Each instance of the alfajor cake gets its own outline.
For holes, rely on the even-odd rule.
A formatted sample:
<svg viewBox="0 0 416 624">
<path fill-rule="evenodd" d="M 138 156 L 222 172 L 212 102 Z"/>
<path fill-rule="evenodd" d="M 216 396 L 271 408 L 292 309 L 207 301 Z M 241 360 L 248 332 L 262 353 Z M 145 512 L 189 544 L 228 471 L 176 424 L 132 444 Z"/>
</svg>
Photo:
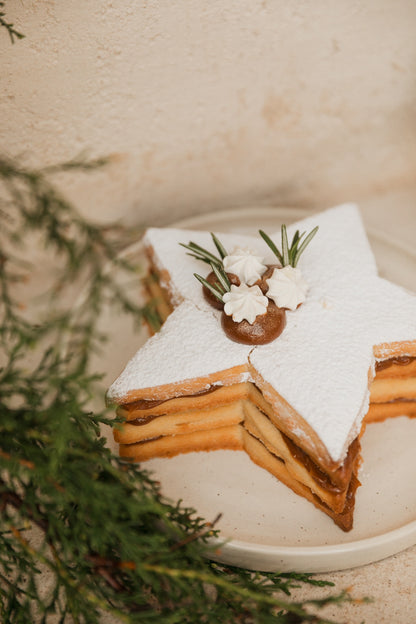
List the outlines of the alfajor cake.
<svg viewBox="0 0 416 624">
<path fill-rule="evenodd" d="M 153 300 L 163 326 L 137 352 L 108 390 L 108 401 L 115 404 L 124 424 L 114 432 L 122 456 L 137 461 L 195 451 L 225 449 L 245 451 L 252 460 L 331 517 L 345 531 L 351 530 L 361 456 L 360 440 L 365 424 L 401 414 L 416 415 L 416 296 L 378 276 L 375 262 L 357 206 L 346 204 L 312 216 L 277 232 L 250 236 L 172 229 L 148 228 L 143 243 L 149 259 L 148 296 Z"/>
</svg>

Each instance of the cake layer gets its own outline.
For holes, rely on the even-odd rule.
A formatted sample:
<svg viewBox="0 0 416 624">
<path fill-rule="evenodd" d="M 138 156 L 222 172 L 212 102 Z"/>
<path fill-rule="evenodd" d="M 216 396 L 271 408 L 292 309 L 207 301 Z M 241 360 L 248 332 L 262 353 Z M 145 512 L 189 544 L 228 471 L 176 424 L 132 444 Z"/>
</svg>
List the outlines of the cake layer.
<svg viewBox="0 0 416 624">
<path fill-rule="evenodd" d="M 134 444 L 121 444 L 119 448 L 120 456 L 134 460 L 139 462 L 146 461 L 155 457 L 173 457 L 179 454 L 197 451 L 230 450 L 244 450 L 242 435 L 244 431 L 239 424 L 220 427 L 213 429 L 209 429 L 173 436 L 164 436 L 151 440 Z"/>
<path fill-rule="evenodd" d="M 226 405 L 210 409 L 198 409 L 174 414 L 154 416 L 148 416 L 144 419 L 132 420 L 128 421 L 118 429 L 114 429 L 114 438 L 116 442 L 124 444 L 130 444 L 147 440 L 155 437 L 185 434 L 201 430 L 214 429 L 228 425 L 233 425 L 244 421 L 244 412 L 243 401 L 236 401 L 230 405 Z"/>
<path fill-rule="evenodd" d="M 344 508 L 339 512 L 333 510 L 327 505 L 305 485 L 293 478 L 290 474 L 284 462 L 278 457 L 271 452 L 258 440 L 246 431 L 244 434 L 244 448 L 253 462 L 269 472 L 293 491 L 311 502 L 319 509 L 331 517 L 336 524 L 344 531 L 350 531 L 353 525 L 353 514 L 355 502 L 355 492 L 360 483 L 354 474 L 346 496 Z"/>
<path fill-rule="evenodd" d="M 352 472 L 356 472 L 358 461 L 358 446 L 354 464 L 351 468 L 351 473 L 342 488 L 331 482 L 330 478 L 313 463 L 308 456 L 304 453 L 285 436 L 278 431 L 264 414 L 250 403 L 245 403 L 246 415 L 244 426 L 249 433 L 260 441 L 273 454 L 285 463 L 286 469 L 291 478 L 306 486 L 334 511 L 339 512 L 344 508 L 347 492 L 351 480 Z"/>
<path fill-rule="evenodd" d="M 380 422 L 391 417 L 403 416 L 416 417 L 416 357 L 404 356 L 390 358 L 377 362 L 375 367 L 376 373 L 375 377 L 370 388 L 370 406 L 365 418 L 365 423 Z"/>
<path fill-rule="evenodd" d="M 388 418 L 401 416 L 416 417 L 416 399 L 408 401 L 404 401 L 397 399 L 387 403 L 371 403 L 365 419 L 365 423 L 382 422 Z"/>
<path fill-rule="evenodd" d="M 375 370 L 377 379 L 406 376 L 407 377 L 411 376 L 416 378 L 416 357 L 403 356 L 399 357 L 387 359 L 376 362 Z"/>
<path fill-rule="evenodd" d="M 412 400 L 416 397 L 416 377 L 410 377 L 408 378 L 403 376 L 397 377 L 387 377 L 379 378 L 376 376 L 370 388 L 370 403 L 385 403 L 396 399 L 397 398 Z"/>
<path fill-rule="evenodd" d="M 280 412 L 275 409 L 265 398 L 258 388 L 252 383 L 247 383 L 248 390 L 247 397 L 251 404 L 268 417 L 275 430 L 293 442 L 299 450 L 303 452 L 305 456 L 309 457 L 313 464 L 317 466 L 321 471 L 327 475 L 332 482 L 342 488 L 344 488 L 351 478 L 353 458 L 351 452 L 352 444 L 343 461 L 336 463 L 330 459 L 322 462 L 320 457 L 310 450 L 307 437 L 307 426 L 299 420 L 291 420 L 290 427 L 287 427 L 287 419 L 281 418 Z M 303 432 L 302 436 L 302 427 L 304 427 Z"/>
<path fill-rule="evenodd" d="M 247 397 L 248 391 L 246 383 L 238 383 L 230 386 L 215 385 L 194 394 L 177 394 L 181 391 L 179 387 L 175 387 L 176 396 L 162 400 L 140 400 L 118 407 L 117 412 L 120 416 L 128 420 L 144 417 L 149 414 L 154 415 L 170 414 L 185 411 L 204 409 L 208 407 L 220 406 Z"/>
</svg>

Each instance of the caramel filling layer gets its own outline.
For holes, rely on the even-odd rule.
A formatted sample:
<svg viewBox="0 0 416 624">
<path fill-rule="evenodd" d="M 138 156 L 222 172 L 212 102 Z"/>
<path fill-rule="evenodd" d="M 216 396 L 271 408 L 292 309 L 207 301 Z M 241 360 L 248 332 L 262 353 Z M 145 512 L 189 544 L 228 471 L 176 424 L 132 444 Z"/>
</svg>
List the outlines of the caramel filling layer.
<svg viewBox="0 0 416 624">
<path fill-rule="evenodd" d="M 136 410 L 147 410 L 152 409 L 161 405 L 173 399 L 157 400 L 153 400 L 142 399 L 135 401 L 125 407 L 129 413 Z M 219 386 L 211 386 L 210 388 L 193 393 L 189 395 L 181 395 L 180 398 L 194 397 L 206 395 L 211 393 L 219 389 Z M 137 420 L 143 420 L 142 418 Z"/>
<path fill-rule="evenodd" d="M 376 362 L 376 368 L 375 366 L 376 373 L 380 371 L 390 367 L 394 365 L 401 366 L 406 366 L 413 362 L 416 362 L 416 357 L 408 356 L 400 356 L 392 358 L 385 360 Z"/>
<path fill-rule="evenodd" d="M 129 420 L 127 424 L 139 427 L 137 426 L 142 426 L 147 424 L 158 418 L 163 415 L 161 415 L 155 414 L 142 417 L 138 417 L 132 420 Z"/>
<path fill-rule="evenodd" d="M 282 436 L 293 458 L 300 462 L 311 475 L 315 482 L 319 484 L 322 488 L 332 492 L 341 492 L 342 488 L 332 482 L 328 475 L 321 470 L 302 449 L 286 436 L 283 433 Z M 354 466 L 360 449 L 360 443 L 356 438 L 349 447 L 347 456 L 341 468 L 346 472 L 353 472 L 348 470 Z"/>
</svg>

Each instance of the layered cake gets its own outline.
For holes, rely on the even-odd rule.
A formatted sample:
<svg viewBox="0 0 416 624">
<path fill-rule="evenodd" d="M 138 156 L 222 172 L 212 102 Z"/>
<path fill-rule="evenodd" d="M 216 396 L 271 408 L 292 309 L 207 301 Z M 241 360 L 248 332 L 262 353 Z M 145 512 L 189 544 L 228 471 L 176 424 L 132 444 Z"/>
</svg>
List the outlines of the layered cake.
<svg viewBox="0 0 416 624">
<path fill-rule="evenodd" d="M 352 529 L 355 492 L 359 485 L 358 474 L 361 461 L 360 440 L 366 423 L 398 415 L 416 415 L 416 296 L 378 276 L 375 260 L 367 239 L 357 206 L 346 203 L 274 232 L 260 232 L 257 236 L 172 229 L 149 228 L 144 236 L 144 246 L 149 259 L 148 296 L 154 301 L 162 326 L 137 352 L 108 390 L 108 399 L 124 422 L 115 432 L 121 456 L 140 462 L 156 457 L 171 457 L 181 453 L 225 449 L 245 451 L 253 461 L 331 517 L 345 531 Z"/>
</svg>

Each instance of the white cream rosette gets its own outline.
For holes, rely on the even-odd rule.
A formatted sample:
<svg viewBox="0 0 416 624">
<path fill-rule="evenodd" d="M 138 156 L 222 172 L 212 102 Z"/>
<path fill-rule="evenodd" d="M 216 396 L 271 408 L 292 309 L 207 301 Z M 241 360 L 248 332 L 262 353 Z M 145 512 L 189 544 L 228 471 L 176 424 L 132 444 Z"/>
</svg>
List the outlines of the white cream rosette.
<svg viewBox="0 0 416 624">
<path fill-rule="evenodd" d="M 238 286 L 232 285 L 230 291 L 225 293 L 223 297 L 224 307 L 224 311 L 228 316 L 232 316 L 233 322 L 240 322 L 245 319 L 251 324 L 253 324 L 257 316 L 266 313 L 268 304 L 268 298 L 264 296 L 261 290 L 258 286 L 250 286 L 242 284 Z"/>
<path fill-rule="evenodd" d="M 223 262 L 224 270 L 229 273 L 235 274 L 240 280 L 240 282 L 250 286 L 254 284 L 263 274 L 266 271 L 267 267 L 263 262 L 264 258 L 256 254 L 256 252 L 248 248 L 236 247 L 232 252 L 232 253 L 224 257 Z"/>
<path fill-rule="evenodd" d="M 274 270 L 272 276 L 265 281 L 268 286 L 267 297 L 273 300 L 276 305 L 281 308 L 286 308 L 293 311 L 302 303 L 305 301 L 308 289 L 308 285 L 303 278 L 300 270 L 289 265 Z"/>
</svg>

